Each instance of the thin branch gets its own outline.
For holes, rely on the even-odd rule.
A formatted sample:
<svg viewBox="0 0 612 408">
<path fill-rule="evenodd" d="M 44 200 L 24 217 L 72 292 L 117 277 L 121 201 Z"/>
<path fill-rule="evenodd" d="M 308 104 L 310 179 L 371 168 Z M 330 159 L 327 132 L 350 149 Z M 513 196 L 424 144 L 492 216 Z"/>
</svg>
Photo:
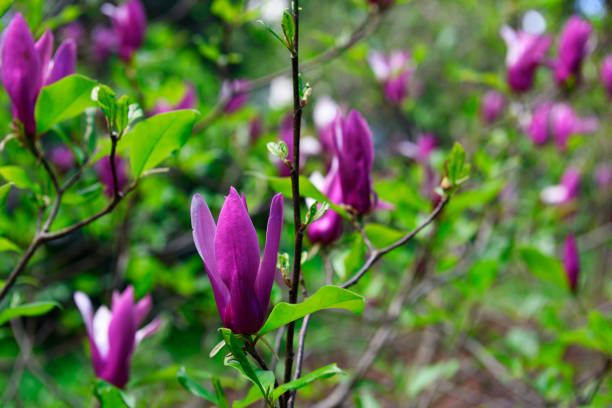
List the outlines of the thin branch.
<svg viewBox="0 0 612 408">
<path fill-rule="evenodd" d="M 293 380 L 299 379 L 301 375 L 304 356 L 305 345 L 305 341 L 309 323 L 312 315 L 308 315 L 304 317 L 300 330 L 298 342 L 298 346 L 296 358 L 296 365 L 295 370 L 293 376 Z M 292 390 L 289 399 L 289 405 L 292 406 L 295 404 L 296 392 L 298 391 Z"/>
</svg>

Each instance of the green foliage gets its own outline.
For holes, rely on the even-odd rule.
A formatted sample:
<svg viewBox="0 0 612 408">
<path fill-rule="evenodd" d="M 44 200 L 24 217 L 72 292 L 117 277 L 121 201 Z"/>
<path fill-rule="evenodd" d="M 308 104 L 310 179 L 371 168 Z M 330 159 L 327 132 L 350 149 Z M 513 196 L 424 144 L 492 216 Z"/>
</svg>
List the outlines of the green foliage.
<svg viewBox="0 0 612 408">
<path fill-rule="evenodd" d="M 48 301 L 44 302 L 36 302 L 18 305 L 16 306 L 11 306 L 5 309 L 0 312 L 0 326 L 9 321 L 15 318 L 25 316 L 39 316 L 47 313 L 56 307 L 62 307 L 57 302 Z M 0 240 L 0 247 L 2 245 Z"/>
<path fill-rule="evenodd" d="M 94 393 L 100 404 L 101 408 L 135 408 L 134 400 L 124 393 L 124 392 L 110 384 L 102 380 L 98 380 L 94 387 Z"/>
</svg>

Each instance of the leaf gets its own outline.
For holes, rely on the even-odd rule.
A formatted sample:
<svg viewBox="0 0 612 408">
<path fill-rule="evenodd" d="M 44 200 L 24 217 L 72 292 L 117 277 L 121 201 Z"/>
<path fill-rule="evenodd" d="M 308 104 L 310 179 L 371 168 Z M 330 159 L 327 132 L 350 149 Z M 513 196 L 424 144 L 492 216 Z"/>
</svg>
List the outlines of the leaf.
<svg viewBox="0 0 612 408">
<path fill-rule="evenodd" d="M 252 386 L 247 393 L 247 394 L 243 399 L 238 401 L 234 401 L 232 408 L 244 408 L 252 406 L 252 404 L 263 398 L 260 389 L 256 386 Z"/>
<path fill-rule="evenodd" d="M 288 154 L 288 147 L 285 142 L 281 141 L 277 142 L 269 142 L 266 146 L 269 152 L 275 157 L 279 159 L 284 162 L 287 158 Z"/>
<path fill-rule="evenodd" d="M 380 247 L 385 247 L 394 243 L 403 237 L 406 233 L 393 229 L 383 224 L 371 223 L 364 225 L 364 229 L 368 237 L 375 246 Z"/>
<path fill-rule="evenodd" d="M 286 43 L 287 48 L 292 52 L 294 52 L 294 46 L 293 42 L 295 35 L 295 26 L 293 18 L 288 10 L 284 10 L 281 22 L 281 25 Z"/>
<path fill-rule="evenodd" d="M 466 155 L 462 145 L 456 142 L 448 156 L 445 168 L 446 170 L 446 174 L 451 184 L 451 188 L 455 188 L 468 180 L 470 169 L 470 165 L 465 163 Z"/>
<path fill-rule="evenodd" d="M 262 20 L 258 20 L 258 22 L 264 26 L 267 30 L 270 33 L 284 46 L 288 48 L 289 47 L 285 40 L 280 37 L 275 31 L 275 30 Z"/>
<path fill-rule="evenodd" d="M 290 304 L 283 302 L 276 304 L 258 335 L 261 335 L 296 320 L 320 310 L 332 308 L 338 308 L 345 309 L 357 314 L 360 314 L 363 310 L 365 302 L 363 297 L 351 291 L 335 286 L 324 286 L 307 299 L 300 303 L 296 304 Z"/>
<path fill-rule="evenodd" d="M 315 201 L 308 210 L 304 224 L 307 226 L 321 218 L 326 213 L 330 206 L 328 202 L 324 202 L 320 204 L 316 201 Z"/>
<path fill-rule="evenodd" d="M 12 184 L 10 182 L 6 184 L 1 186 L 0 187 L 0 206 L 4 205 L 9 194 Z"/>
<path fill-rule="evenodd" d="M 215 390 L 215 393 L 217 397 L 220 408 L 229 408 L 229 405 L 226 397 L 221 385 L 219 378 L 213 375 L 212 380 L 213 386 Z"/>
<path fill-rule="evenodd" d="M 24 189 L 28 189 L 38 194 L 41 194 L 41 190 L 40 186 L 32 181 L 28 175 L 25 170 L 20 167 L 16 166 L 4 166 L 0 168 L 0 175 L 6 180 L 10 183 L 13 183 L 17 188 Z"/>
<path fill-rule="evenodd" d="M 91 94 L 93 89 L 97 83 L 91 79 L 81 75 L 70 75 L 50 85 L 43 87 L 36 103 L 35 112 L 35 116 L 37 123 L 37 130 L 39 134 L 45 132 L 55 125 L 65 120 L 76 116 L 84 112 L 87 108 L 95 105 L 91 98 Z"/>
<path fill-rule="evenodd" d="M 10 307 L 0 312 L 0 325 L 2 325 L 8 321 L 18 317 L 25 316 L 36 316 L 48 313 L 51 310 L 55 307 L 61 308 L 57 302 L 49 301 L 42 301 L 40 302 L 36 302 Z"/>
<path fill-rule="evenodd" d="M 224 363 L 226 365 L 236 369 L 246 378 L 258 387 L 263 395 L 267 397 L 274 386 L 274 372 L 259 370 L 254 369 L 244 352 L 242 342 L 232 333 L 230 329 L 222 328 L 220 330 L 228 348 L 231 354 L 226 357 Z"/>
<path fill-rule="evenodd" d="M 11 241 L 6 238 L 2 237 L 0 237 L 0 252 L 11 251 L 20 252 L 20 248 L 15 244 Z"/>
<path fill-rule="evenodd" d="M 102 380 L 98 380 L 94 387 L 94 394 L 100 403 L 101 408 L 133 408 L 135 405 L 133 399 L 128 396 L 124 392 L 110 384 Z"/>
<path fill-rule="evenodd" d="M 206 389 L 202 386 L 189 374 L 184 366 L 181 366 L 176 373 L 176 377 L 179 382 L 187 391 L 193 395 L 206 400 L 214 404 L 219 405 L 219 401 L 216 395 Z"/>
<path fill-rule="evenodd" d="M 177 372 L 181 367 L 180 365 L 176 364 L 149 373 L 143 377 L 135 379 L 128 384 L 128 389 L 153 384 L 160 382 L 176 381 L 177 377 Z"/>
<path fill-rule="evenodd" d="M 302 388 L 319 379 L 325 379 L 343 372 L 335 363 L 320 368 L 312 372 L 293 381 L 281 385 L 274 390 L 273 395 L 273 400 L 277 399 L 287 391 Z"/>
<path fill-rule="evenodd" d="M 156 166 L 174 151 L 182 147 L 185 143 L 191 134 L 193 126 L 199 114 L 196 110 L 180 110 L 159 114 L 144 120 L 136 124 L 130 134 L 130 159 L 133 173 L 138 178 L 143 172 Z"/>
<path fill-rule="evenodd" d="M 525 247 L 519 250 L 521 258 L 531 272 L 542 280 L 552 283 L 561 288 L 567 289 L 568 287 L 562 263 L 557 259 L 541 253 L 538 249 Z"/>
</svg>

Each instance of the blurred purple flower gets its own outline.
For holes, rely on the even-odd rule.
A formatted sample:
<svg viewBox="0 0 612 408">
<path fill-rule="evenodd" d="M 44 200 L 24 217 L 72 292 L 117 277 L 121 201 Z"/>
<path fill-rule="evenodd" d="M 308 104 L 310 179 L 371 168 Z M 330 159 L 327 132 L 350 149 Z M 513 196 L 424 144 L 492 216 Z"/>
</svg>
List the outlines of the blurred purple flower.
<svg viewBox="0 0 612 408">
<path fill-rule="evenodd" d="M 603 84 L 609 96 L 612 97 L 612 54 L 610 54 L 605 56 L 601 64 L 600 73 L 600 77 Z"/>
<path fill-rule="evenodd" d="M 96 376 L 120 388 L 124 387 L 129 379 L 131 358 L 136 347 L 143 339 L 153 334 L 160 328 L 161 318 L 156 318 L 147 325 L 138 330 L 152 306 L 151 296 L 148 295 L 134 304 L 134 287 L 130 286 L 121 294 L 117 292 L 113 292 L 111 311 L 105 306 L 101 306 L 94 314 L 91 302 L 87 295 L 82 292 L 75 292 L 74 300 L 81 314 L 85 324 L 89 341 L 92 361 Z"/>
<path fill-rule="evenodd" d="M 147 20 L 145 10 L 140 0 L 130 0 L 118 6 L 115 6 L 109 3 L 105 3 L 102 7 L 102 12 L 110 17 L 114 28 L 119 56 L 123 61 L 128 62 L 132 59 L 133 54 L 141 47 L 144 41 L 147 25 Z"/>
<path fill-rule="evenodd" d="M 318 99 L 313 110 L 313 119 L 318 132 L 319 140 L 325 152 L 333 152 L 333 128 L 335 119 L 340 111 L 340 108 L 334 100 L 326 96 Z"/>
<path fill-rule="evenodd" d="M 342 234 L 342 217 L 332 209 L 328 209 L 328 211 L 319 219 L 311 224 L 307 230 L 307 235 L 310 241 L 314 243 L 320 243 L 324 245 L 329 245 L 339 238 Z M 338 205 L 342 204 L 342 192 L 338 170 L 338 160 L 334 159 L 322 186 L 322 191 L 333 203 Z"/>
<path fill-rule="evenodd" d="M 554 68 L 555 80 L 560 84 L 564 84 L 571 77 L 578 81 L 580 74 L 582 63 L 588 52 L 588 41 L 593 27 L 586 21 L 577 16 L 571 16 L 565 24 L 562 31 L 559 45 L 558 58 L 554 63 Z"/>
<path fill-rule="evenodd" d="M 546 187 L 541 191 L 541 199 L 545 204 L 556 205 L 561 205 L 567 203 L 578 197 L 580 185 L 580 173 L 577 169 L 570 167 L 563 174 L 560 184 Z"/>
<path fill-rule="evenodd" d="M 596 183 L 600 188 L 604 188 L 609 187 L 612 180 L 612 169 L 609 165 L 602 163 L 596 167 L 594 176 Z"/>
<path fill-rule="evenodd" d="M 52 59 L 53 43 L 53 35 L 48 29 L 39 40 L 35 43 L 31 32 L 21 14 L 17 13 L 11 21 L 3 34 L 1 58 L 1 74 L 3 84 L 11 100 L 13 118 L 20 121 L 23 125 L 25 133 L 30 138 L 36 137 L 36 124 L 34 116 L 34 108 L 41 88 L 75 72 L 76 60 L 76 46 L 74 40 L 69 39 L 62 42 Z"/>
<path fill-rule="evenodd" d="M 569 234 L 564 241 L 562 259 L 569 287 L 572 293 L 577 293 L 578 281 L 580 273 L 580 262 L 579 253 L 574 235 Z"/>
<path fill-rule="evenodd" d="M 517 32 L 507 26 L 503 26 L 500 33 L 508 48 L 506 60 L 507 72 L 507 80 L 509 85 L 514 91 L 521 92 L 529 90 L 532 86 L 536 69 L 542 62 L 551 43 L 551 39 L 549 36 L 537 35 L 520 30 Z"/>
<path fill-rule="evenodd" d="M 394 51 L 388 55 L 378 51 L 372 51 L 368 58 L 369 64 L 377 79 L 382 82 L 384 94 L 388 101 L 397 104 L 401 104 L 408 94 L 410 83 L 414 69 L 411 63 L 411 54 L 407 51 Z"/>
<path fill-rule="evenodd" d="M 192 84 L 188 83 L 186 85 L 186 92 L 182 99 L 174 107 L 169 104 L 163 100 L 158 101 L 154 107 L 151 112 L 151 116 L 176 110 L 189 109 L 193 109 L 197 107 L 197 92 L 195 88 Z"/>
<path fill-rule="evenodd" d="M 60 28 L 60 38 L 63 40 L 71 39 L 77 44 L 79 44 L 85 36 L 85 30 L 80 22 L 74 21 Z"/>
<path fill-rule="evenodd" d="M 225 104 L 224 111 L 226 113 L 232 113 L 238 110 L 244 106 L 248 100 L 249 97 L 250 85 L 249 81 L 245 79 L 237 79 L 229 81 L 224 81 L 221 90 L 220 100 L 228 100 Z"/>
<path fill-rule="evenodd" d="M 103 157 L 93 165 L 100 181 L 104 186 L 104 193 L 109 197 L 113 197 L 114 193 L 114 182 L 112 172 L 110 157 L 109 155 Z M 128 181 L 127 172 L 127 162 L 119 156 L 115 156 L 115 167 L 117 175 L 118 190 L 121 191 L 126 186 Z"/>
<path fill-rule="evenodd" d="M 194 195 L 191 205 L 191 217 L 195 246 L 204 264 L 205 269 L 210 280 L 220 316 L 224 326 L 239 334 L 255 334 L 262 326 L 266 317 L 273 282 L 275 277 L 278 251 L 283 217 L 283 198 L 281 194 L 275 195 L 271 202 L 263 257 L 260 262 L 260 249 L 257 234 L 249 216 L 245 196 L 241 197 L 232 186 L 219 214 L 217 226 L 205 200 L 198 194 Z"/>
<path fill-rule="evenodd" d="M 263 129 L 263 122 L 260 116 L 255 116 L 257 117 L 252 118 L 249 123 L 249 139 L 251 144 L 253 144 L 258 140 L 262 133 Z"/>
<path fill-rule="evenodd" d="M 428 163 L 430 155 L 437 148 L 437 142 L 435 134 L 431 132 L 427 132 L 419 135 L 415 143 L 408 141 L 403 141 L 397 144 L 397 148 L 398 152 L 403 155 L 424 164 Z"/>
<path fill-rule="evenodd" d="M 101 26 L 96 26 L 93 30 L 91 35 L 92 39 L 92 56 L 95 61 L 105 61 L 117 47 L 117 37 L 113 29 Z"/>
<path fill-rule="evenodd" d="M 544 144 L 550 137 L 554 138 L 557 146 L 560 151 L 564 151 L 567 147 L 568 138 L 573 134 L 589 133 L 595 132 L 598 128 L 598 121 L 595 117 L 583 118 L 578 117 L 570 105 L 566 103 L 544 103 L 536 108 L 533 113 L 531 121 L 528 126 L 527 131 L 532 140 L 536 144 Z"/>
<path fill-rule="evenodd" d="M 366 214 L 376 207 L 378 202 L 376 195 L 372 188 L 372 181 L 370 173 L 373 166 L 374 150 L 371 131 L 365 119 L 356 110 L 352 110 L 346 119 L 338 114 L 334 128 L 334 143 L 336 154 L 339 160 L 339 175 L 343 199 L 344 203 L 350 206 L 359 214 Z"/>
<path fill-rule="evenodd" d="M 51 150 L 50 154 L 50 158 L 51 162 L 63 172 L 66 172 L 73 168 L 75 164 L 75 158 L 73 153 L 71 149 L 65 145 L 61 145 L 56 147 Z"/>
<path fill-rule="evenodd" d="M 489 123 L 493 123 L 499 118 L 503 111 L 505 103 L 504 95 L 500 91 L 490 90 L 484 94 L 482 101 L 481 108 L 481 116 L 484 122 Z"/>
</svg>

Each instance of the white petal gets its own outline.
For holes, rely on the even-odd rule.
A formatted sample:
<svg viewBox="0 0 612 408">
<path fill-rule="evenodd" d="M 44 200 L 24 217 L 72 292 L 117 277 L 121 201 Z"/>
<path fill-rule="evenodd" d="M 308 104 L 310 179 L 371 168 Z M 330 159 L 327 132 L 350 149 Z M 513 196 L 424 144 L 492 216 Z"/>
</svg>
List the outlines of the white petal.
<svg viewBox="0 0 612 408">
<path fill-rule="evenodd" d="M 339 107 L 334 100 L 327 96 L 323 96 L 317 100 L 314 109 L 313 114 L 313 118 L 315 123 L 318 128 L 322 128 L 327 126 L 332 123 L 336 116 L 338 111 Z"/>
<path fill-rule="evenodd" d="M 563 202 L 567 199 L 568 194 L 568 190 L 565 186 L 561 185 L 552 185 L 554 186 L 549 186 L 545 188 L 541 191 L 540 197 L 543 202 L 547 204 L 553 204 L 551 205 L 559 204 Z"/>
<path fill-rule="evenodd" d="M 96 312 L 93 319 L 93 337 L 97 347 L 102 357 L 104 358 L 108 355 L 109 347 L 109 328 L 112 316 L 110 310 L 105 306 L 101 306 Z"/>
</svg>

